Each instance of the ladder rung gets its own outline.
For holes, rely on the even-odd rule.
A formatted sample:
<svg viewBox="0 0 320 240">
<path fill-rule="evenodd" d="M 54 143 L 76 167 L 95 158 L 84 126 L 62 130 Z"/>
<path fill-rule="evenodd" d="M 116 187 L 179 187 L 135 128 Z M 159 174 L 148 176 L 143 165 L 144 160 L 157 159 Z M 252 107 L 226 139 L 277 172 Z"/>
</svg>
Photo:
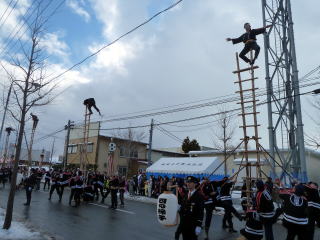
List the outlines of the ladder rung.
<svg viewBox="0 0 320 240">
<path fill-rule="evenodd" d="M 252 100 L 244 101 L 242 103 L 246 104 L 244 103 L 250 103 L 260 101 L 259 99 L 255 100 L 256 101 Z M 236 102 L 238 103 L 236 104 L 241 104 L 241 102 Z"/>
<path fill-rule="evenodd" d="M 248 139 L 248 140 L 252 140 L 255 139 L 251 137 L 249 138 Z M 257 137 L 259 138 L 254 138 L 257 139 L 261 139 L 261 137 Z M 239 139 L 242 140 L 246 140 L 243 138 Z M 248 152 L 249 152 L 249 151 L 248 150 Z M 242 153 L 243 153 L 243 152 L 242 151 Z"/>
<path fill-rule="evenodd" d="M 258 79 L 258 77 L 253 77 L 255 78 L 251 78 L 239 81 L 235 81 L 234 83 L 238 83 L 243 82 L 250 81 Z"/>
<path fill-rule="evenodd" d="M 238 165 L 243 166 L 259 166 L 263 164 L 260 163 L 250 163 L 249 161 L 247 165 L 245 162 L 245 160 L 243 160 L 243 163 Z"/>
<path fill-rule="evenodd" d="M 239 128 L 250 127 L 257 127 L 262 125 L 258 124 L 256 125 L 249 125 L 243 126 L 239 126 Z"/>
<path fill-rule="evenodd" d="M 247 113 L 242 113 L 238 114 L 238 116 L 245 115 L 255 114 L 259 114 L 261 112 L 251 112 Z"/>
<path fill-rule="evenodd" d="M 250 88 L 252 89 L 247 89 L 240 91 L 236 91 L 236 93 L 244 92 L 251 91 L 259 89 L 260 88 Z"/>
<path fill-rule="evenodd" d="M 255 150 L 247 150 L 246 152 L 248 153 L 254 153 L 261 152 L 263 151 Z M 240 153 L 246 153 L 244 152 L 246 151 L 240 151 Z"/>
<path fill-rule="evenodd" d="M 258 66 L 254 66 L 252 67 L 246 68 L 234 71 L 232 72 L 234 73 L 238 73 L 251 70 L 259 68 Z"/>
</svg>

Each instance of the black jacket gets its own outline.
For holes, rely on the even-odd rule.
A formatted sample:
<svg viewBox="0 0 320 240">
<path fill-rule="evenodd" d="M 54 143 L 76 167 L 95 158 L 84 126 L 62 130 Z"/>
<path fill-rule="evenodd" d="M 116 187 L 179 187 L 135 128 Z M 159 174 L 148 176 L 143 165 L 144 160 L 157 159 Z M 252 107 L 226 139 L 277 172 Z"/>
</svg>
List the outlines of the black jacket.
<svg viewBox="0 0 320 240">
<path fill-rule="evenodd" d="M 202 226 L 202 222 L 204 214 L 204 202 L 202 194 L 197 190 L 190 196 L 192 197 L 188 198 L 188 193 L 184 196 L 183 200 L 181 203 L 180 213 L 181 219 L 182 222 L 190 224 L 192 226 Z"/>
<path fill-rule="evenodd" d="M 306 197 L 308 201 L 308 206 L 311 208 L 315 208 L 315 210 L 320 210 L 320 198 L 318 189 L 314 189 L 307 186 L 305 188 L 306 193 Z"/>
<path fill-rule="evenodd" d="M 263 190 L 265 191 L 260 191 L 256 193 L 256 197 L 255 200 L 257 211 L 262 219 L 269 219 L 273 218 L 275 214 L 273 202 L 271 195 L 268 190 Z"/>
<path fill-rule="evenodd" d="M 26 177 L 25 183 L 24 181 L 26 187 L 34 187 L 35 183 L 36 185 L 37 178 L 37 174 L 34 173 L 32 174 L 27 178 Z"/>
<path fill-rule="evenodd" d="M 204 197 L 204 204 L 211 204 L 215 202 L 215 199 L 216 195 L 215 197 L 216 192 L 214 187 L 212 183 L 210 182 L 205 184 L 204 183 L 201 187 L 201 190 Z"/>
<path fill-rule="evenodd" d="M 307 201 L 304 197 L 298 196 L 294 194 L 280 194 L 280 199 L 281 197 L 284 201 L 284 208 L 283 206 L 284 213 L 284 217 L 283 219 L 284 223 L 290 223 L 300 225 L 306 225 L 308 224 L 307 211 Z"/>
<path fill-rule="evenodd" d="M 263 229 L 263 225 L 260 219 L 259 214 L 255 211 L 249 210 L 246 214 L 246 224 L 245 228 L 240 231 L 242 235 L 246 237 L 248 239 L 261 240 L 263 237 L 264 230 Z"/>
<path fill-rule="evenodd" d="M 229 181 L 223 181 L 216 182 L 216 184 L 219 188 L 220 186 L 219 196 L 217 198 L 222 201 L 230 201 L 232 200 L 231 195 L 231 188 L 233 187 L 234 183 Z"/>
<path fill-rule="evenodd" d="M 246 44 L 248 40 L 252 40 L 256 41 L 256 35 L 258 35 L 263 33 L 267 30 L 264 28 L 260 28 L 258 29 L 252 29 L 249 33 L 245 33 L 240 36 L 240 37 L 232 39 L 232 43 L 235 44 L 242 42 Z"/>
</svg>

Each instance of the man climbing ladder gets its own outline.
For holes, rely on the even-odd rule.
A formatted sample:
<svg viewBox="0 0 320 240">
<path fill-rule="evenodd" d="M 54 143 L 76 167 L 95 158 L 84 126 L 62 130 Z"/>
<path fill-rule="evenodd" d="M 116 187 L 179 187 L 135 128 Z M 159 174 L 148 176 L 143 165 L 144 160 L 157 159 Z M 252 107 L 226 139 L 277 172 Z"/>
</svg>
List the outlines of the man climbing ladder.
<svg viewBox="0 0 320 240">
<path fill-rule="evenodd" d="M 260 51 L 260 47 L 256 42 L 256 36 L 265 32 L 267 27 L 268 28 L 272 26 L 270 25 L 269 25 L 265 27 L 257 29 L 251 29 L 251 27 L 250 23 L 245 23 L 244 26 L 246 33 L 242 34 L 240 37 L 236 38 L 229 38 L 225 39 L 228 41 L 232 41 L 233 45 L 238 43 L 243 42 L 245 45 L 242 51 L 240 52 L 239 57 L 243 59 L 245 62 L 251 64 L 249 65 L 254 65 L 255 60 L 257 59 Z M 250 50 L 254 50 L 255 51 L 255 55 L 252 61 L 245 56 Z"/>
</svg>

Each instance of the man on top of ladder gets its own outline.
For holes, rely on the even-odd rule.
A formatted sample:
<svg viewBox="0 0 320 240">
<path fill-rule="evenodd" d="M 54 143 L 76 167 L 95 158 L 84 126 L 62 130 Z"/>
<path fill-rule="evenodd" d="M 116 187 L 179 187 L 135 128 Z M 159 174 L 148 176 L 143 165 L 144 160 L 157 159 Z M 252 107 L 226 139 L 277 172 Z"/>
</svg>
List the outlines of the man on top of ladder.
<svg viewBox="0 0 320 240">
<path fill-rule="evenodd" d="M 251 64 L 249 65 L 254 65 L 254 63 L 258 56 L 260 51 L 260 47 L 256 42 L 256 36 L 265 32 L 267 27 L 268 28 L 272 26 L 270 25 L 269 25 L 265 27 L 257 29 L 251 29 L 251 27 L 250 23 L 245 23 L 244 26 L 246 33 L 242 34 L 240 37 L 236 38 L 229 38 L 225 39 L 228 41 L 232 41 L 233 45 L 238 43 L 243 42 L 245 45 L 239 56 L 241 58 L 247 63 Z M 255 55 L 253 60 L 248 59 L 245 55 L 251 50 L 255 50 Z"/>
<path fill-rule="evenodd" d="M 101 115 L 100 111 L 96 105 L 95 100 L 94 98 L 87 98 L 89 99 L 85 99 L 83 103 L 88 109 L 90 115 L 93 114 L 92 110 L 91 109 L 92 107 L 96 109 L 96 110 L 99 114 L 101 117 Z"/>
</svg>

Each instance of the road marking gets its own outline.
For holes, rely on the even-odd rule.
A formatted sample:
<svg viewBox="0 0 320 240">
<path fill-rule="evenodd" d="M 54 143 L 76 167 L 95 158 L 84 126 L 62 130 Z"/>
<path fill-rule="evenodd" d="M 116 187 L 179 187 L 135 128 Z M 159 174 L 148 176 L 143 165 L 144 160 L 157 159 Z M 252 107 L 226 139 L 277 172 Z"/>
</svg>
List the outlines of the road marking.
<svg viewBox="0 0 320 240">
<path fill-rule="evenodd" d="M 130 214 L 136 214 L 134 212 L 121 209 L 116 209 L 114 210 L 118 211 Z M 89 205 L 91 205 L 98 206 L 104 208 L 109 209 L 109 207 L 104 205 L 97 204 L 93 203 L 89 203 Z"/>
</svg>

